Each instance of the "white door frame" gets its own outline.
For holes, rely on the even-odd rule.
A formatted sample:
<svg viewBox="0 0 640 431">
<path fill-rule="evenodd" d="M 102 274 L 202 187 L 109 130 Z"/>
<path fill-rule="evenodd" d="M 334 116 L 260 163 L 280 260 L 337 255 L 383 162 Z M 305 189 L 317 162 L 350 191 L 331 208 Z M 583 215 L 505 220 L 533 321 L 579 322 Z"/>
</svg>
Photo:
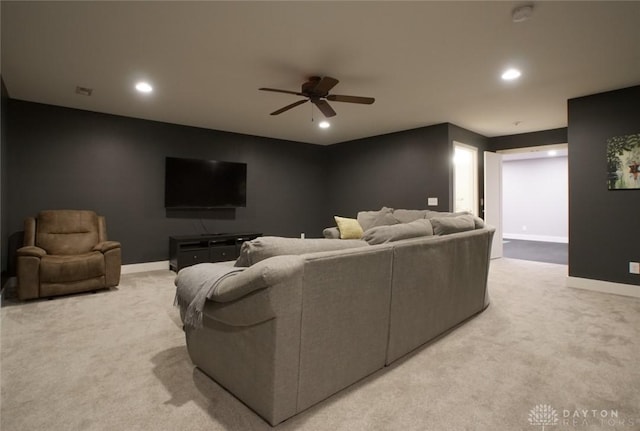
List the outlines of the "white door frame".
<svg viewBox="0 0 640 431">
<path fill-rule="evenodd" d="M 484 219 L 486 223 L 496 228 L 492 244 L 491 258 L 499 258 L 503 256 L 502 208 L 502 155 L 496 153 L 485 151 L 484 154 Z"/>
</svg>

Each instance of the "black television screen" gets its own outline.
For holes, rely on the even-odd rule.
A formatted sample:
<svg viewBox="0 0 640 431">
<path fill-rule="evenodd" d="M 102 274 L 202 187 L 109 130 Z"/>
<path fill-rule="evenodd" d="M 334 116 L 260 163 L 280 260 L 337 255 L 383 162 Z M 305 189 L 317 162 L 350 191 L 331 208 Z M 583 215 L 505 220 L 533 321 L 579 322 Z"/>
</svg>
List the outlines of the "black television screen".
<svg viewBox="0 0 640 431">
<path fill-rule="evenodd" d="M 165 208 L 195 209 L 199 208 L 246 207 L 246 183 L 247 167 L 246 163 L 231 162 L 208 160 L 166 157 L 165 172 Z"/>
</svg>

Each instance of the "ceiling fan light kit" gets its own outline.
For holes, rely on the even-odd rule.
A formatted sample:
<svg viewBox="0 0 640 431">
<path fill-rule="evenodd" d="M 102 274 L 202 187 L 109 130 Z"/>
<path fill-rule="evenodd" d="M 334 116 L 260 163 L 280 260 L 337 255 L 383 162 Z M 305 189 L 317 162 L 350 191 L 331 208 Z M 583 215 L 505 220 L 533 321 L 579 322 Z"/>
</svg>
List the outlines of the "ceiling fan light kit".
<svg viewBox="0 0 640 431">
<path fill-rule="evenodd" d="M 374 103 L 375 99 L 371 97 L 354 96 L 329 94 L 329 91 L 340 82 L 336 79 L 328 76 L 322 77 L 313 76 L 306 82 L 302 84 L 300 92 L 270 88 L 258 88 L 262 91 L 268 91 L 295 95 L 305 97 L 305 99 L 292 103 L 271 113 L 270 115 L 278 115 L 300 105 L 309 101 L 317 107 L 326 118 L 334 117 L 336 113 L 327 101 L 352 103 L 361 104 L 370 104 Z"/>
</svg>

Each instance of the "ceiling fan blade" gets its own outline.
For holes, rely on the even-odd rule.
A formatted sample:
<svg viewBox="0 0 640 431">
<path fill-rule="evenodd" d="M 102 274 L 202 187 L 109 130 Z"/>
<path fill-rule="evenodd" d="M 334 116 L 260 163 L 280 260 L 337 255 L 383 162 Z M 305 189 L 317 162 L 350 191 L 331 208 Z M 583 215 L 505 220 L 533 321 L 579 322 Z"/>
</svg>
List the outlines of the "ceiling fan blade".
<svg viewBox="0 0 640 431">
<path fill-rule="evenodd" d="M 345 95 L 328 95 L 325 99 L 332 101 L 343 102 L 363 104 L 373 104 L 375 100 L 374 98 L 368 97 L 351 96 Z"/>
<path fill-rule="evenodd" d="M 322 99 L 318 99 L 316 100 L 312 99 L 312 103 L 314 103 L 327 119 L 336 115 L 336 113 L 328 103 L 327 101 Z"/>
<path fill-rule="evenodd" d="M 313 94 L 324 95 L 328 93 L 334 86 L 338 84 L 339 81 L 337 79 L 325 76 L 326 77 L 321 78 L 317 85 L 313 88 Z"/>
<path fill-rule="evenodd" d="M 301 96 L 303 96 L 303 94 L 299 92 L 290 91 L 286 90 L 277 89 L 269 88 L 259 88 L 259 90 L 266 91 L 277 92 L 281 93 L 290 94 Z"/>
<path fill-rule="evenodd" d="M 307 102 L 309 100 L 307 99 L 303 99 L 305 100 L 300 100 L 284 107 L 273 112 L 269 115 L 278 115 L 284 112 L 302 104 Z"/>
</svg>

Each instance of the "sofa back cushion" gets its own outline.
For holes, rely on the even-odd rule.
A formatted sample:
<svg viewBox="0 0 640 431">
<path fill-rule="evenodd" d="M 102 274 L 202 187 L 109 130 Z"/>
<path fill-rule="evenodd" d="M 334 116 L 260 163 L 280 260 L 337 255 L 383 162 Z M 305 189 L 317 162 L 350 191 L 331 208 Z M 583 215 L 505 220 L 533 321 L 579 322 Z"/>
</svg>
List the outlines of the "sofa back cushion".
<svg viewBox="0 0 640 431">
<path fill-rule="evenodd" d="M 393 209 L 385 207 L 383 207 L 377 211 L 361 211 L 357 213 L 357 220 L 364 231 L 376 226 L 388 225 L 397 224 L 398 222 L 393 215 Z"/>
<path fill-rule="evenodd" d="M 307 239 L 289 238 L 270 236 L 264 236 L 243 243 L 241 248 L 240 255 L 235 264 L 235 266 L 247 267 L 273 256 L 286 255 L 299 255 L 308 253 L 346 249 L 351 248 L 368 246 L 368 242 L 361 240 L 319 239 Z"/>
<path fill-rule="evenodd" d="M 472 230 L 473 230 L 477 227 L 473 215 L 465 214 L 466 215 L 455 216 L 435 217 L 430 219 L 433 226 L 433 230 L 436 235 L 444 235 Z"/>
<path fill-rule="evenodd" d="M 393 217 L 400 223 L 409 223 L 416 220 L 426 218 L 427 212 L 429 210 L 418 210 L 398 209 L 393 210 Z"/>
<path fill-rule="evenodd" d="M 394 225 L 373 227 L 365 232 L 362 238 L 363 240 L 372 245 L 396 241 L 404 239 L 427 236 L 433 236 L 433 228 L 431 222 L 427 219 L 421 218 L 408 223 L 403 223 Z"/>
<path fill-rule="evenodd" d="M 38 214 L 36 225 L 36 245 L 45 250 L 50 254 L 59 255 L 67 255 L 82 254 L 90 252 L 95 245 L 99 242 L 98 221 L 98 217 L 96 213 L 92 211 L 76 210 L 45 210 Z"/>
</svg>

